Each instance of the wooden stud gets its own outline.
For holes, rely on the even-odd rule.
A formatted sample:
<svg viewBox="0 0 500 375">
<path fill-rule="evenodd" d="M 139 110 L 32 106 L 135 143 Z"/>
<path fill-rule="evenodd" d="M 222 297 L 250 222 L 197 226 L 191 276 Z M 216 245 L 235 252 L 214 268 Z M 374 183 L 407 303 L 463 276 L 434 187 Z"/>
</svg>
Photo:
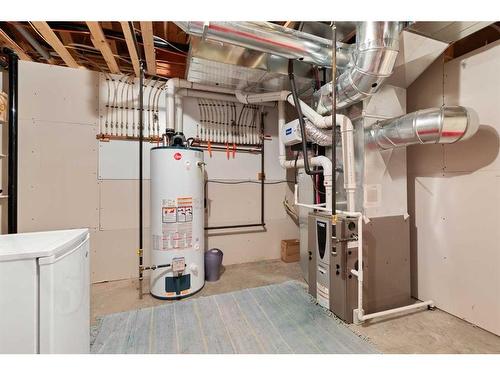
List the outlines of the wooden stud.
<svg viewBox="0 0 500 375">
<path fill-rule="evenodd" d="M 133 36 L 129 26 L 129 22 L 125 21 L 120 21 L 123 32 L 129 53 L 130 58 L 132 62 L 133 67 L 136 77 L 139 77 L 140 73 L 140 68 L 138 56 L 138 52 L 134 43 Z"/>
<path fill-rule="evenodd" d="M 93 44 L 101 53 L 111 73 L 116 74 L 120 74 L 120 70 L 117 63 L 112 51 L 105 37 L 101 27 L 98 22 L 92 21 L 87 21 L 86 23 L 91 33 L 91 39 Z"/>
<path fill-rule="evenodd" d="M 0 44 L 3 44 L 8 47 L 15 51 L 21 60 L 32 61 L 33 61 L 16 42 L 9 37 L 1 28 L 0 31 Z"/>
<path fill-rule="evenodd" d="M 154 43 L 153 36 L 153 26 L 151 21 L 141 21 L 140 23 L 143 43 L 144 47 L 147 69 L 147 73 L 154 75 L 156 74 L 156 63 Z"/>
<path fill-rule="evenodd" d="M 42 36 L 45 40 L 63 60 L 65 64 L 69 67 L 76 68 L 80 67 L 72 56 L 69 52 L 65 47 L 57 36 L 47 23 L 43 21 L 34 21 L 30 23 L 37 29 L 37 30 Z"/>
</svg>

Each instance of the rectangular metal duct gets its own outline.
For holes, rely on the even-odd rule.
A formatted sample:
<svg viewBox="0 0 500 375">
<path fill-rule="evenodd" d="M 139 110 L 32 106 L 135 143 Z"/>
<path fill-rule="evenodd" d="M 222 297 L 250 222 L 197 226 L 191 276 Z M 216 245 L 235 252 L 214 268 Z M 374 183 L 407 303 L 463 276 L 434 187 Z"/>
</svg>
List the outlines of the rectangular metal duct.
<svg viewBox="0 0 500 375">
<path fill-rule="evenodd" d="M 290 90 L 288 76 L 288 59 L 228 44 L 210 41 L 204 41 L 196 37 L 191 38 L 186 79 L 191 82 L 224 87 L 252 92 L 262 92 L 286 90 Z M 314 81 L 314 71 L 311 64 L 295 61 L 294 68 L 298 88 L 301 93 L 312 92 Z"/>
<path fill-rule="evenodd" d="M 451 43 L 459 40 L 493 23 L 494 22 L 480 22 L 476 21 L 471 22 L 462 21 L 458 22 L 414 22 L 405 29 L 443 42 Z"/>
</svg>

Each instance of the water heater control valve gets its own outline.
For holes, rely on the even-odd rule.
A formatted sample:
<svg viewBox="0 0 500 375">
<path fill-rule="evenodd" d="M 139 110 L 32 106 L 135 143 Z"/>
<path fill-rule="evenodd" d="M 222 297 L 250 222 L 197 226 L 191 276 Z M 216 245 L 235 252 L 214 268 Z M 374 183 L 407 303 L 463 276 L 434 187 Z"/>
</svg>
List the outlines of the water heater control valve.
<svg viewBox="0 0 500 375">
<path fill-rule="evenodd" d="M 185 264 L 185 258 L 183 257 L 179 257 L 177 258 L 173 258 L 172 261 L 172 271 L 175 273 L 182 273 L 184 270 L 186 265 Z"/>
</svg>

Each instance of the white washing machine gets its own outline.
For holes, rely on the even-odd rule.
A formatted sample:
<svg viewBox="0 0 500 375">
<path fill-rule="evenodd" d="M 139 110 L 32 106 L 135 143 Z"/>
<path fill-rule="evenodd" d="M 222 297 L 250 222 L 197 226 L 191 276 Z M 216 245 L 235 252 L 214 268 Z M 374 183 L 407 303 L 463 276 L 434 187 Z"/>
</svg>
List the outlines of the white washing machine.
<svg viewBox="0 0 500 375">
<path fill-rule="evenodd" d="M 90 320 L 89 233 L 88 228 L 56 231 L 16 234 L 0 236 L 0 354 L 5 353 L 89 353 L 90 345 Z"/>
</svg>

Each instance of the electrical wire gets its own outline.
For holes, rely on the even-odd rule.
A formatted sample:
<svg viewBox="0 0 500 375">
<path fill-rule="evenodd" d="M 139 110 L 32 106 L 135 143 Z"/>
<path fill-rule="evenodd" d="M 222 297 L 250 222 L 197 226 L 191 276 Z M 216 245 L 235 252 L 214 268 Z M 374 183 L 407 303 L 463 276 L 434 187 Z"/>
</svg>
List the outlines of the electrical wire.
<svg viewBox="0 0 500 375">
<path fill-rule="evenodd" d="M 312 175 L 311 176 L 311 177 L 313 185 L 314 190 L 318 193 L 322 195 L 326 195 L 326 192 L 324 192 L 320 190 L 319 189 L 316 185 L 316 181 L 315 183 L 314 178 L 316 176 Z"/>
<path fill-rule="evenodd" d="M 294 184 L 297 184 L 297 173 L 298 169 L 297 168 L 297 164 L 300 153 L 300 151 L 296 153 L 294 161 L 294 172 L 295 170 L 294 177 Z"/>
<path fill-rule="evenodd" d="M 172 44 L 166 40 L 158 36 L 153 36 L 153 38 L 158 40 L 168 45 L 172 48 L 176 50 L 185 56 L 187 55 L 187 53 L 176 47 Z"/>
</svg>

